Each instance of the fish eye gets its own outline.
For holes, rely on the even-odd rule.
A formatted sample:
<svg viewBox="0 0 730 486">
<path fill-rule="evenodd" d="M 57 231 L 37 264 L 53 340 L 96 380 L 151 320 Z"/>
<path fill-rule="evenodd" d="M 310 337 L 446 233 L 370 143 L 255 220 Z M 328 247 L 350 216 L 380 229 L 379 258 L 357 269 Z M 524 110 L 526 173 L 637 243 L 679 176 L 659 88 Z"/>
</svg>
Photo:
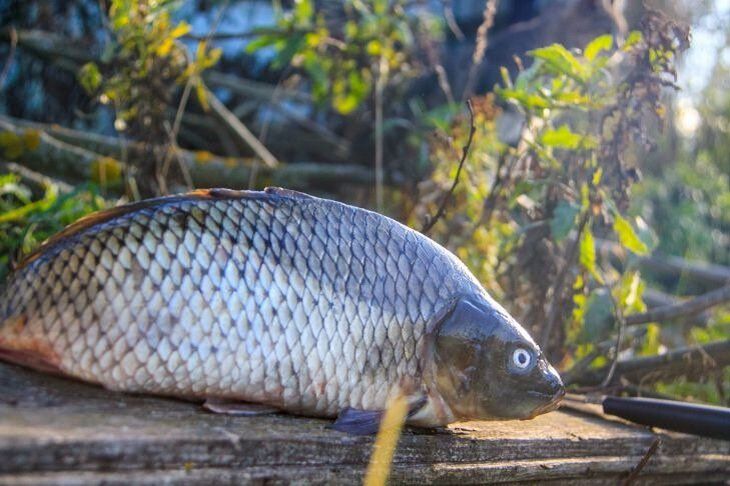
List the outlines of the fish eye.
<svg viewBox="0 0 730 486">
<path fill-rule="evenodd" d="M 515 366 L 519 369 L 524 369 L 528 368 L 532 361 L 532 356 L 529 351 L 523 348 L 518 348 L 513 351 L 512 359 Z"/>
</svg>

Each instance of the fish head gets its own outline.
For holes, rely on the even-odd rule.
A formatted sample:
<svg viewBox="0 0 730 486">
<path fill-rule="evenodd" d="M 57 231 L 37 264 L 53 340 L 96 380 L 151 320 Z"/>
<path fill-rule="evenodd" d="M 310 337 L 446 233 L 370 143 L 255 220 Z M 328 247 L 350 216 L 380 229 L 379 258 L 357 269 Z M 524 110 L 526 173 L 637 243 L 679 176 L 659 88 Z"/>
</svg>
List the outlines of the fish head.
<svg viewBox="0 0 730 486">
<path fill-rule="evenodd" d="M 526 331 L 497 303 L 486 295 L 462 296 L 443 317 L 435 328 L 433 347 L 434 378 L 436 388 L 457 420 L 474 420 L 528 419 L 557 408 L 559 402 L 565 393 L 564 385 L 558 373 L 548 362 L 537 345 Z"/>
</svg>

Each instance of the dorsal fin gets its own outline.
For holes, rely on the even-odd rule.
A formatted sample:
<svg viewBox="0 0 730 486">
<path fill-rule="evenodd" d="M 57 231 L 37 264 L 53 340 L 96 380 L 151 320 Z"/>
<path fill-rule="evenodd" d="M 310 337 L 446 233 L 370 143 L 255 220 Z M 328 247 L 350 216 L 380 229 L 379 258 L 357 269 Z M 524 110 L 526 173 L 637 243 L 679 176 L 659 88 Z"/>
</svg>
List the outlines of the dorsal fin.
<svg viewBox="0 0 730 486">
<path fill-rule="evenodd" d="M 236 190 L 221 188 L 213 188 L 209 189 L 199 189 L 183 194 L 153 198 L 123 205 L 95 212 L 83 217 L 71 224 L 42 243 L 39 247 L 29 254 L 17 265 L 16 270 L 26 266 L 41 255 L 49 248 L 62 240 L 73 236 L 91 228 L 127 214 L 148 208 L 152 208 L 166 204 L 191 200 L 253 199 L 264 199 L 273 196 L 300 198 L 310 198 L 311 196 L 291 190 L 280 188 L 267 188 L 263 191 Z"/>
<path fill-rule="evenodd" d="M 268 194 L 277 195 L 283 197 L 288 197 L 298 199 L 313 199 L 313 196 L 305 193 L 284 188 L 280 187 L 265 187 L 264 192 Z"/>
</svg>

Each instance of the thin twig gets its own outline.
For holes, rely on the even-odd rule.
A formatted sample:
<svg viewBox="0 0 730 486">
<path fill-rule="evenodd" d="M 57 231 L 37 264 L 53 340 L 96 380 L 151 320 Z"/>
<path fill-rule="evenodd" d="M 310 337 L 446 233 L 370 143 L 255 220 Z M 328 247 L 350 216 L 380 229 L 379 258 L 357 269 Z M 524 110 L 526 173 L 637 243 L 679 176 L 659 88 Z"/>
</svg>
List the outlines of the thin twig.
<svg viewBox="0 0 730 486">
<path fill-rule="evenodd" d="M 477 71 L 483 61 L 488 44 L 488 39 L 487 35 L 490 28 L 493 26 L 498 4 L 498 0 L 487 0 L 485 6 L 483 13 L 483 20 L 477 31 L 476 38 L 476 43 L 472 58 L 472 63 L 470 67 L 462 97 L 464 100 L 473 94 Z"/>
<path fill-rule="evenodd" d="M 175 156 L 185 179 L 186 184 L 188 188 L 192 188 L 192 181 L 187 168 L 178 155 L 178 146 L 177 139 L 180 129 L 183 114 L 187 105 L 193 84 L 193 78 L 189 78 L 186 83 L 178 106 L 172 128 L 168 128 L 169 143 L 166 151 L 165 156 L 159 176 L 158 185 L 162 194 L 166 194 L 168 191 L 166 179 L 172 157 Z"/>
<path fill-rule="evenodd" d="M 730 284 L 722 287 L 681 303 L 668 305 L 657 307 L 647 312 L 638 314 L 634 314 L 626 316 L 626 325 L 638 325 L 668 319 L 672 319 L 683 316 L 696 314 L 716 305 L 726 302 L 730 302 Z"/>
<path fill-rule="evenodd" d="M 377 68 L 377 74 L 375 90 L 375 179 L 376 207 L 378 211 L 382 211 L 383 203 L 383 153 L 384 149 L 383 132 L 383 92 L 387 82 L 388 72 L 388 65 L 385 56 L 381 56 Z"/>
<path fill-rule="evenodd" d="M 658 448 L 661 443 L 661 439 L 658 436 L 653 442 L 642 458 L 636 466 L 632 470 L 624 481 L 621 482 L 622 486 L 628 486 L 632 484 L 637 478 L 650 459 L 654 454 Z"/>
<path fill-rule="evenodd" d="M 601 384 L 602 388 L 608 386 L 612 380 L 615 372 L 618 361 L 621 344 L 623 340 L 623 337 L 626 326 L 626 322 L 619 304 L 614 297 L 609 286 L 607 289 L 607 293 L 613 304 L 615 318 L 618 324 L 618 329 L 613 358 L 609 367 L 607 374 Z"/>
<path fill-rule="evenodd" d="M 502 172 L 507 159 L 507 153 L 503 152 L 499 157 L 497 161 L 497 165 L 494 178 L 488 194 L 483 203 L 482 208 L 482 213 L 478 222 L 474 228 L 474 232 L 482 224 L 487 224 L 489 223 L 500 192 L 500 186 L 502 183 Z"/>
<path fill-rule="evenodd" d="M 186 83 L 179 103 L 176 111 L 172 127 L 165 126 L 168 134 L 169 142 L 165 155 L 163 163 L 158 175 L 158 185 L 162 194 L 166 194 L 168 191 L 166 180 L 172 158 L 174 155 L 184 179 L 186 185 L 188 189 L 192 189 L 192 179 L 188 169 L 179 154 L 179 146 L 177 140 L 180 130 L 182 121 L 194 83 L 200 80 L 195 76 L 190 76 Z M 229 1 L 225 1 L 221 6 L 211 28 L 206 36 L 200 40 L 204 43 L 209 42 L 211 37 L 217 29 L 224 13 L 228 6 Z M 186 49 L 185 51 L 188 63 L 194 62 Z"/>
<path fill-rule="evenodd" d="M 2 72 L 0 72 L 0 89 L 2 89 L 13 60 L 17 45 L 18 39 L 17 32 L 15 28 L 11 26 L 9 30 L 10 40 L 10 48 L 9 52 L 8 57 L 3 67 Z"/>
<path fill-rule="evenodd" d="M 257 156 L 269 167 L 275 167 L 280 164 L 277 159 L 240 120 L 231 113 L 228 109 L 210 90 L 206 90 L 206 95 L 208 99 L 210 107 L 219 120 L 223 123 L 248 146 L 252 149 Z"/>
<path fill-rule="evenodd" d="M 546 324 L 543 328 L 540 339 L 540 343 L 543 348 L 547 350 L 549 338 L 558 316 L 559 310 L 561 309 L 560 302 L 563 292 L 564 282 L 576 256 L 580 240 L 581 235 L 590 218 L 589 212 L 585 212 L 581 218 L 575 239 L 571 243 L 571 245 L 566 252 L 566 257 L 565 262 L 552 287 L 552 300 Z"/>
<path fill-rule="evenodd" d="M 211 34 L 201 35 L 189 33 L 184 35 L 183 38 L 189 39 L 194 41 L 198 41 L 245 39 L 268 35 L 282 35 L 287 34 L 291 35 L 308 33 L 313 31 L 310 29 L 298 29 L 294 31 L 284 31 L 278 28 L 263 28 L 259 27 L 254 29 L 236 32 L 224 32 Z"/>
<path fill-rule="evenodd" d="M 458 42 L 463 42 L 465 39 L 465 35 L 459 27 L 454 15 L 452 3 L 451 1 L 446 1 L 444 5 L 443 11 L 446 24 L 454 35 Z"/>
<path fill-rule="evenodd" d="M 41 187 L 48 185 L 54 185 L 57 187 L 60 194 L 64 194 L 69 193 L 73 190 L 73 186 L 61 180 L 50 177 L 13 162 L 6 162 L 0 161 L 0 168 L 2 171 L 6 171 L 14 173 L 27 180 Z"/>
<path fill-rule="evenodd" d="M 427 234 L 444 214 L 447 203 L 453 194 L 458 184 L 461 172 L 470 150 L 476 129 L 474 119 L 474 114 L 472 102 L 469 98 L 466 102 L 470 118 L 470 128 L 467 142 L 462 149 L 462 155 L 457 168 L 451 187 L 448 192 L 444 195 L 435 215 L 428 220 L 421 231 L 423 234 Z"/>
</svg>

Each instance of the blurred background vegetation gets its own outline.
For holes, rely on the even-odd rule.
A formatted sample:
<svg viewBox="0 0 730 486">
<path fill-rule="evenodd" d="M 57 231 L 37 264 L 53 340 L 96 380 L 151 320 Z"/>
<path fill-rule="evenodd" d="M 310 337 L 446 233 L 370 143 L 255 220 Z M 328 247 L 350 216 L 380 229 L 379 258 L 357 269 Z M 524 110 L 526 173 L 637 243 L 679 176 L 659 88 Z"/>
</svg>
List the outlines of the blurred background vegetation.
<svg viewBox="0 0 730 486">
<path fill-rule="evenodd" d="M 527 326 L 574 390 L 671 397 L 730 404 L 730 64 L 730 4 L 721 0 L 628 2 L 621 0 L 308 0 L 288 1 L 194 0 L 0 0 L 0 281 L 18 260 L 47 237 L 84 214 L 127 201 L 202 187 L 260 188 L 275 184 L 375 209 L 424 232 L 458 254 L 496 298 Z"/>
</svg>

